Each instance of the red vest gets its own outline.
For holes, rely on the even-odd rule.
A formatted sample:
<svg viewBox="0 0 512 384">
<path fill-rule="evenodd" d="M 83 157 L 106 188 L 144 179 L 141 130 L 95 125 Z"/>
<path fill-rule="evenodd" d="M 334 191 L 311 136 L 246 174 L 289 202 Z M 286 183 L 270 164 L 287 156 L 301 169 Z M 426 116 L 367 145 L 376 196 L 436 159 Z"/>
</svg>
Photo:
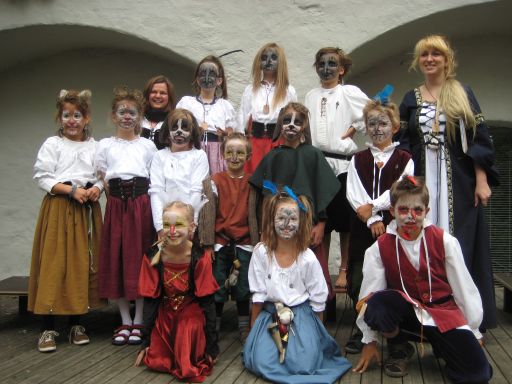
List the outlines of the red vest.
<svg viewBox="0 0 512 384">
<path fill-rule="evenodd" d="M 412 299 L 430 314 L 441 333 L 467 324 L 465 317 L 456 304 L 446 275 L 445 262 L 445 253 L 443 241 L 444 230 L 431 225 L 424 229 L 425 238 L 427 246 L 430 263 L 432 300 L 430 302 L 430 294 L 427 264 L 423 240 L 420 249 L 420 266 L 418 272 L 412 265 L 399 242 L 399 257 L 401 273 L 405 288 Z M 396 236 L 387 233 L 379 237 L 378 242 L 381 257 L 385 270 L 388 288 L 399 291 L 406 300 L 410 301 L 402 287 L 396 253 Z"/>
<path fill-rule="evenodd" d="M 251 245 L 248 218 L 248 210 L 250 186 L 248 181 L 251 175 L 247 174 L 240 178 L 232 178 L 225 172 L 213 174 L 212 179 L 215 183 L 218 193 L 218 199 L 215 229 L 216 236 L 215 243 L 225 245 L 231 240 L 235 240 L 237 245 Z"/>
</svg>

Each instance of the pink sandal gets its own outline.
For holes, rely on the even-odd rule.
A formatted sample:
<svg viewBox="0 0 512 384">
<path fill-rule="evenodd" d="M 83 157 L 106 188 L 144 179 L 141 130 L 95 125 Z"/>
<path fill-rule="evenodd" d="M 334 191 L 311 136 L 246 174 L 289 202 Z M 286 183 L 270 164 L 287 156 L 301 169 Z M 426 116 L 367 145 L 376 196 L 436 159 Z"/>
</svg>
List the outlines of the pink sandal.
<svg viewBox="0 0 512 384">
<path fill-rule="evenodd" d="M 130 345 L 138 345 L 142 343 L 142 335 L 141 330 L 144 326 L 139 324 L 135 324 L 131 326 L 130 330 L 131 330 L 127 343 Z"/>
<path fill-rule="evenodd" d="M 114 330 L 114 334 L 112 337 L 112 344 L 117 346 L 121 346 L 127 344 L 129 341 L 130 331 L 128 334 L 124 333 L 120 333 L 125 330 L 129 331 L 131 330 L 131 326 L 127 325 L 121 325 L 121 326 Z M 115 339 L 119 337 L 123 338 L 121 339 L 123 340 L 117 340 Z"/>
</svg>

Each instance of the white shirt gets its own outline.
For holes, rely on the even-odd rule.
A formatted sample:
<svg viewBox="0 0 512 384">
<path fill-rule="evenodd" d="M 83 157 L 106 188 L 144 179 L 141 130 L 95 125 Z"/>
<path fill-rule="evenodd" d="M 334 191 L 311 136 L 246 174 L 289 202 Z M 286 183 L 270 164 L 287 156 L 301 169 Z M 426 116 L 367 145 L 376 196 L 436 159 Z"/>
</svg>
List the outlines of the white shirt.
<svg viewBox="0 0 512 384">
<path fill-rule="evenodd" d="M 137 177 L 149 178 L 149 173 L 151 161 L 157 149 L 153 141 L 142 137 L 137 137 L 133 140 L 128 141 L 117 137 L 103 138 L 99 143 L 97 152 L 95 158 L 95 168 L 98 175 L 102 176 L 107 183 L 110 179 L 119 178 L 123 180 L 128 180 Z"/>
<path fill-rule="evenodd" d="M 162 216 L 164 205 L 173 201 L 178 200 L 193 205 L 195 220 L 198 217 L 199 211 L 202 206 L 202 181 L 209 175 L 209 168 L 207 156 L 204 151 L 193 148 L 187 151 L 177 152 L 171 152 L 169 148 L 164 148 L 156 153 L 151 164 L 151 182 L 149 192 L 151 199 L 151 203 L 154 226 L 157 232 L 163 229 Z"/>
<path fill-rule="evenodd" d="M 337 154 L 350 155 L 358 151 L 357 144 L 350 138 L 340 139 L 352 125 L 358 132 L 365 133 L 365 125 L 363 119 L 363 109 L 369 99 L 358 87 L 350 85 L 344 85 L 338 84 L 335 88 L 326 89 L 321 87 L 313 89 L 307 93 L 305 100 L 305 106 L 310 110 L 310 123 L 312 138 L 312 144 L 320 150 Z M 347 172 L 349 162 L 347 160 L 325 157 L 336 175 Z"/>
<path fill-rule="evenodd" d="M 246 130 L 248 121 L 251 116 L 253 121 L 255 121 L 268 124 L 277 122 L 277 118 L 280 111 L 288 102 L 297 101 L 297 95 L 293 86 L 289 85 L 287 89 L 286 97 L 275 109 L 272 107 L 275 90 L 275 86 L 271 86 L 262 84 L 256 92 L 253 92 L 252 83 L 245 88 L 243 93 L 238 114 L 238 126 L 240 131 L 243 132 Z M 265 105 L 269 105 L 269 113 L 265 114 L 263 110 Z"/>
<path fill-rule="evenodd" d="M 206 122 L 208 125 L 208 131 L 212 132 L 216 132 L 218 127 L 223 130 L 227 128 L 233 128 L 234 131 L 237 131 L 237 125 L 234 108 L 230 102 L 222 98 L 216 99 L 213 104 L 202 104 L 196 97 L 188 96 L 184 96 L 177 104 L 176 108 L 181 108 L 189 110 L 194 116 L 199 124 Z"/>
<path fill-rule="evenodd" d="M 478 329 L 483 317 L 483 312 L 481 298 L 472 278 L 465 265 L 461 249 L 457 239 L 444 231 L 443 242 L 445 253 L 445 265 L 447 278 L 457 305 L 462 312 L 468 324 L 458 328 L 471 330 L 478 339 L 482 337 Z M 365 253 L 363 268 L 363 280 L 359 296 L 359 300 L 374 292 L 386 289 L 387 285 L 384 266 L 380 255 L 378 242 L 375 242 Z M 421 234 L 416 240 L 410 241 L 398 237 L 408 259 L 415 269 L 419 269 L 420 261 L 420 249 L 424 233 L 423 230 Z M 364 320 L 361 312 L 356 321 L 363 334 L 362 342 L 366 344 L 377 340 L 377 332 L 370 329 Z M 423 325 L 436 326 L 435 322 L 427 311 L 414 306 L 415 313 L 418 319 Z M 394 219 L 387 227 L 387 232 L 398 236 L 396 223 Z M 431 225 L 426 219 L 425 227 Z"/>
<path fill-rule="evenodd" d="M 382 221 L 382 217 L 377 212 L 387 210 L 391 207 L 390 200 L 390 195 L 389 190 L 379 191 L 376 196 L 369 196 L 360 179 L 355 164 L 355 158 L 352 158 L 349 165 L 347 176 L 347 199 L 355 212 L 361 205 L 369 204 L 373 204 L 372 215 L 367 221 L 368 227 L 375 222 Z M 371 143 L 367 143 L 374 158 L 373 169 L 375 173 L 375 167 L 377 163 L 382 162 L 382 167 L 378 169 L 380 173 L 394 152 L 396 146 L 400 143 L 394 143 L 383 150 L 373 146 Z M 407 164 L 398 180 L 400 180 L 405 176 L 410 175 L 414 175 L 414 163 L 411 158 Z M 373 178 L 375 184 L 376 178 L 374 173 Z M 379 173 L 379 180 L 381 179 Z"/>
<path fill-rule="evenodd" d="M 253 303 L 262 303 L 266 301 L 275 302 L 281 302 L 288 306 L 296 306 L 308 300 L 312 308 L 316 312 L 322 312 L 325 308 L 325 303 L 328 294 L 328 290 L 321 267 L 314 253 L 309 248 L 304 252 L 300 253 L 296 261 L 289 268 L 281 268 L 278 264 L 274 255 L 269 258 L 264 243 L 258 243 L 255 247 L 251 258 L 248 274 L 250 289 L 253 294 L 252 299 Z"/>
<path fill-rule="evenodd" d="M 98 144 L 92 137 L 86 141 L 73 141 L 64 137 L 54 136 L 45 140 L 38 153 L 34 169 L 34 178 L 37 182 L 39 187 L 49 193 L 56 184 L 62 182 L 69 182 L 83 188 L 88 183 L 94 184 L 101 192 L 103 189 L 103 184 L 95 177 L 94 160 L 95 153 Z"/>
</svg>

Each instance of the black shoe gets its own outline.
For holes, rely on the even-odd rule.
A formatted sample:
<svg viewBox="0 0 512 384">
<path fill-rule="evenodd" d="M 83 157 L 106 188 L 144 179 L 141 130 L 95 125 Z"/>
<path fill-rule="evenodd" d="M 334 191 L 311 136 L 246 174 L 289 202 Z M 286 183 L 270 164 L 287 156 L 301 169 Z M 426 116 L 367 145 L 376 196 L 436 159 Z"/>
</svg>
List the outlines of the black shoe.
<svg viewBox="0 0 512 384">
<path fill-rule="evenodd" d="M 363 336 L 361 332 L 357 331 L 346 343 L 344 348 L 346 353 L 351 354 L 360 354 L 364 345 L 362 342 L 362 338 Z"/>
<path fill-rule="evenodd" d="M 414 353 L 415 349 L 410 343 L 406 342 L 404 343 L 396 344 L 392 344 L 388 343 L 388 351 L 389 355 L 384 364 L 384 370 L 386 374 L 391 377 L 397 378 L 406 376 L 408 373 L 407 369 L 408 363 Z"/>
</svg>

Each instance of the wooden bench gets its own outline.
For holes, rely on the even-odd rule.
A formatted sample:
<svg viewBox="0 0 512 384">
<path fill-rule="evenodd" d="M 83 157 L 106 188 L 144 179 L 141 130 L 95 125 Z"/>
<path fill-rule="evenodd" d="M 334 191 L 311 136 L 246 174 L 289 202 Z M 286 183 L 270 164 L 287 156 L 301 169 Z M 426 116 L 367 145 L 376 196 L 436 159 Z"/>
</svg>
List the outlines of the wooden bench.
<svg viewBox="0 0 512 384">
<path fill-rule="evenodd" d="M 503 299 L 504 303 L 503 310 L 506 312 L 512 312 L 512 273 L 508 272 L 502 272 L 498 273 L 494 273 L 494 277 L 496 281 L 503 285 L 504 289 L 504 295 Z"/>
<path fill-rule="evenodd" d="M 27 315 L 28 293 L 28 284 L 29 276 L 13 276 L 0 281 L 0 295 L 14 296 L 18 296 L 18 309 L 20 315 Z"/>
</svg>

